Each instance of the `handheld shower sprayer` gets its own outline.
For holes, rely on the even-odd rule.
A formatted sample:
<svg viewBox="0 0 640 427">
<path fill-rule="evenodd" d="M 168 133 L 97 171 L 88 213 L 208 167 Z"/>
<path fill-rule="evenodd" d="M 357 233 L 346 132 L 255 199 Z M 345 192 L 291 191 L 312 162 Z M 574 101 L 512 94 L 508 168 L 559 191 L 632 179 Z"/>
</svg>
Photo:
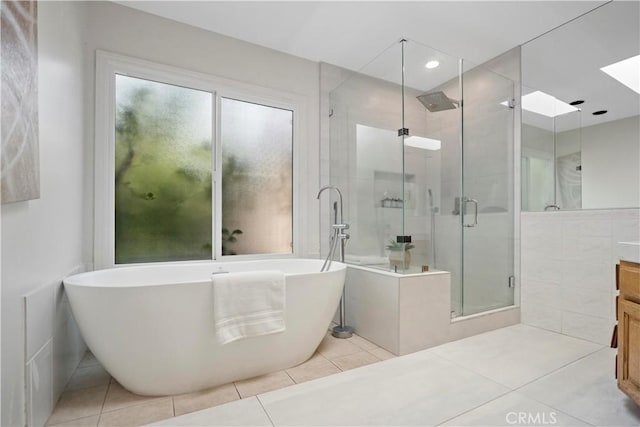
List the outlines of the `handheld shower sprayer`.
<svg viewBox="0 0 640 427">
<path fill-rule="evenodd" d="M 429 203 L 430 219 L 430 238 L 431 258 L 431 262 L 434 269 L 436 265 L 436 239 L 435 232 L 436 234 L 435 218 L 435 214 L 438 213 L 438 207 L 434 207 L 433 194 L 430 187 L 428 190 Z"/>
</svg>

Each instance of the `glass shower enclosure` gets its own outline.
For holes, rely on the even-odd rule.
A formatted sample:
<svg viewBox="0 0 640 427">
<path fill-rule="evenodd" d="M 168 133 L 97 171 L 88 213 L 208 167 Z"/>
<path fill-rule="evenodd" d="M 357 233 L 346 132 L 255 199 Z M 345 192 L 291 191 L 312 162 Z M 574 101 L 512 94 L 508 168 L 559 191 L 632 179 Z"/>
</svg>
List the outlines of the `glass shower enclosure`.
<svg viewBox="0 0 640 427">
<path fill-rule="evenodd" d="M 514 301 L 514 82 L 486 67 L 475 65 L 414 41 L 404 39 L 391 45 L 358 72 L 351 72 L 343 82 L 330 92 L 330 183 L 340 188 L 345 196 L 344 215 L 350 223 L 351 238 L 346 248 L 346 262 L 400 274 L 420 274 L 425 271 L 444 270 L 452 274 L 451 308 L 453 317 L 464 316 L 512 305 Z"/>
</svg>

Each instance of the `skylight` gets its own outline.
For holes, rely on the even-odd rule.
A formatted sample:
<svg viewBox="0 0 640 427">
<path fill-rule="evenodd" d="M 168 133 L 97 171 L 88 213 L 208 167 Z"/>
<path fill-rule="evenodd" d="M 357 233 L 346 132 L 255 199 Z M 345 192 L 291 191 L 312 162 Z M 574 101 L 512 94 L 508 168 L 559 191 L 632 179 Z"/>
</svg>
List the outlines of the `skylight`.
<svg viewBox="0 0 640 427">
<path fill-rule="evenodd" d="M 554 117 L 576 111 L 579 111 L 579 109 L 559 100 L 553 96 L 541 91 L 536 91 L 523 96 L 521 97 L 522 109 L 538 114 L 553 118 Z M 507 101 L 500 103 L 503 105 L 508 106 L 508 102 Z"/>
<path fill-rule="evenodd" d="M 604 72 L 621 83 L 640 94 L 640 55 L 634 56 L 599 69 Z"/>
<path fill-rule="evenodd" d="M 416 136 L 410 136 L 404 140 L 405 145 L 408 146 L 421 149 L 429 150 L 433 151 L 440 150 L 441 146 L 441 141 L 433 139 Z"/>
</svg>

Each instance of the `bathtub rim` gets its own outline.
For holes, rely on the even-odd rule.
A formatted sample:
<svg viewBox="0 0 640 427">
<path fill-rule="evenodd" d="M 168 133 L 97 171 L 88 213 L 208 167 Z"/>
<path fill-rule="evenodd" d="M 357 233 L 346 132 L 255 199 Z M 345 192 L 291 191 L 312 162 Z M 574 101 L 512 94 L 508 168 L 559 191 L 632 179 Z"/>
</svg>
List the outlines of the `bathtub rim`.
<svg viewBox="0 0 640 427">
<path fill-rule="evenodd" d="M 229 263 L 245 264 L 274 261 L 291 262 L 310 262 L 317 264 L 318 270 L 292 273 L 284 273 L 284 277 L 299 277 L 303 276 L 338 272 L 342 270 L 347 270 L 347 265 L 333 260 L 330 270 L 322 272 L 319 270 L 324 262 L 322 259 L 310 258 L 264 258 L 266 259 L 223 260 L 209 260 L 170 262 L 165 262 L 129 264 L 78 273 L 66 277 L 62 280 L 63 286 L 72 286 L 102 289 L 126 289 L 142 287 L 158 287 L 179 284 L 183 285 L 203 283 L 210 281 L 211 274 L 202 276 L 195 280 L 183 280 L 178 282 L 169 280 L 163 283 L 145 283 L 125 285 L 115 285 L 111 283 L 107 283 L 91 282 L 82 280 L 95 276 L 106 275 L 115 270 L 126 273 L 127 270 L 133 270 L 137 271 L 146 269 L 153 270 L 154 268 L 163 267 L 169 268 L 174 267 L 178 268 L 201 267 L 207 264 L 214 266 Z M 266 268 L 257 270 L 246 270 L 249 271 L 265 271 L 270 269 Z M 273 268 L 269 270 L 279 270 Z"/>
</svg>

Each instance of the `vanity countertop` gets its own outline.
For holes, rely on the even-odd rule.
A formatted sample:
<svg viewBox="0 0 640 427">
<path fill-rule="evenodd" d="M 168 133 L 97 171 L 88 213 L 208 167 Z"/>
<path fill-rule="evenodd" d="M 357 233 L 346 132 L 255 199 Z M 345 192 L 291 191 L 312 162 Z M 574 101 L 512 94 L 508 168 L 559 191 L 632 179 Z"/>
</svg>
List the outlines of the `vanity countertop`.
<svg viewBox="0 0 640 427">
<path fill-rule="evenodd" d="M 618 256 L 621 260 L 633 262 L 640 263 L 640 242 L 618 242 L 617 246 L 618 248 Z"/>
</svg>

